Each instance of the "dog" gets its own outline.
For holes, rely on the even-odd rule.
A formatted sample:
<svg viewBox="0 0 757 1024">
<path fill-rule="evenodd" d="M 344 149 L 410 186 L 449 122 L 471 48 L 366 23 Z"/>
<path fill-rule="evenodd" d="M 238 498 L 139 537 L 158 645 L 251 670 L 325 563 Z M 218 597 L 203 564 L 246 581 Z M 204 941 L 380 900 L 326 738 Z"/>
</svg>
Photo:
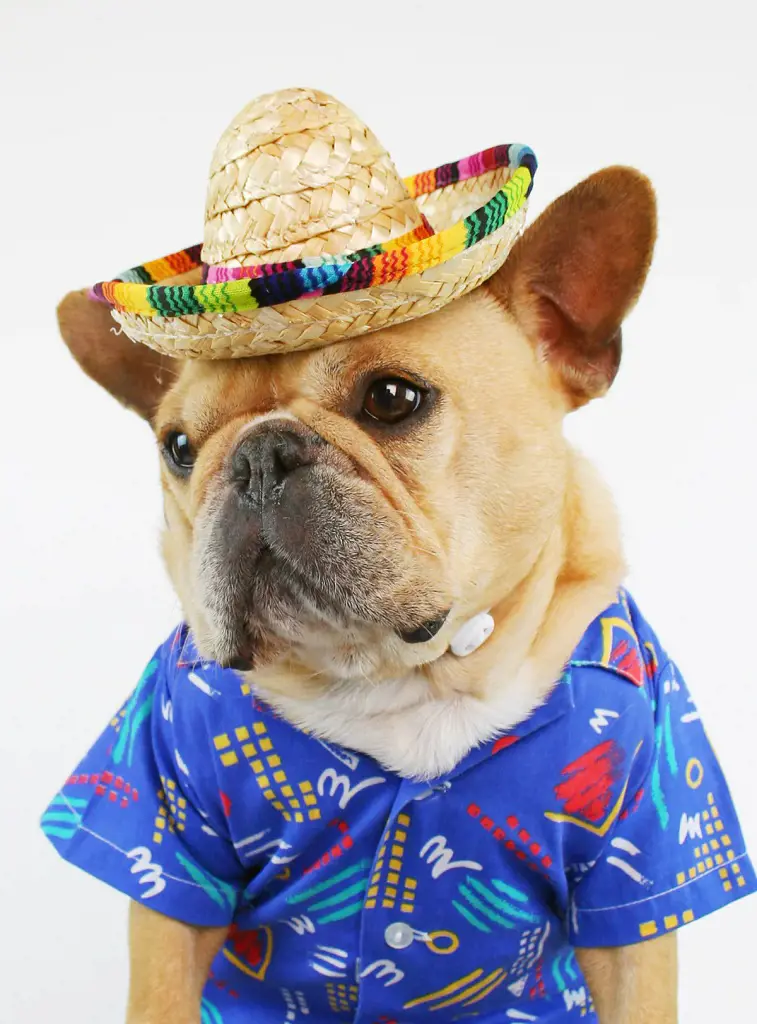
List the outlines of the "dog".
<svg viewBox="0 0 757 1024">
<path fill-rule="evenodd" d="M 396 1014 L 393 992 L 403 990 L 399 1020 L 412 1022 L 446 1006 L 446 1014 L 498 1012 L 500 1019 L 535 1020 L 595 1015 L 602 1024 L 667 1024 L 676 1020 L 676 926 L 706 911 L 696 900 L 662 918 L 651 909 L 626 932 L 575 942 L 569 902 L 555 913 L 550 933 L 525 911 L 527 884 L 484 888 L 484 844 L 496 845 L 539 887 L 553 870 L 579 892 L 598 871 L 618 885 L 618 905 L 650 901 L 666 887 L 643 864 L 653 839 L 609 845 L 624 814 L 631 823 L 655 758 L 654 709 L 642 694 L 655 684 L 676 692 L 684 685 L 621 587 L 625 569 L 613 501 L 592 466 L 571 448 L 562 431 L 565 415 L 607 392 L 620 366 L 622 322 L 642 291 L 656 236 L 655 198 L 647 178 L 630 168 L 614 167 L 596 173 L 556 200 L 518 239 L 504 264 L 485 283 L 435 313 L 323 347 L 239 360 L 176 360 L 113 332 L 110 311 L 83 292 L 69 294 L 58 309 L 61 334 L 83 371 L 151 425 L 159 447 L 165 511 L 163 556 L 188 624 L 173 639 L 164 664 L 184 682 L 154 701 L 152 714 L 177 730 L 178 783 L 173 795 L 161 767 L 164 842 L 184 841 L 182 806 L 202 805 L 196 826 L 211 836 L 228 827 L 238 850 L 265 827 L 249 812 L 245 839 L 232 823 L 247 799 L 223 787 L 231 769 L 254 781 L 268 767 L 250 770 L 232 733 L 182 724 L 182 701 L 221 702 L 220 687 L 241 685 L 245 709 L 253 698 L 261 716 L 248 743 L 262 756 L 261 736 L 307 744 L 299 758 L 326 758 L 311 800 L 327 804 L 304 853 L 291 833 L 310 790 L 285 798 L 275 792 L 290 820 L 255 869 L 266 885 L 311 887 L 326 861 L 351 854 L 333 837 L 359 835 L 390 778 L 415 793 L 413 814 L 435 815 L 413 871 L 455 886 L 453 918 L 481 943 L 481 967 L 469 973 L 453 968 L 460 928 L 420 921 L 424 880 L 415 891 L 402 882 L 414 825 L 390 836 L 391 807 L 382 805 L 377 838 L 397 861 L 393 889 L 379 870 L 359 890 L 358 900 L 392 903 L 385 932 L 363 908 L 363 930 L 375 929 L 386 955 L 355 960 L 349 937 L 336 942 L 296 894 L 289 918 L 248 928 L 234 922 L 192 924 L 135 895 L 131 907 L 129 1024 L 275 1018 L 272 1004 L 252 1001 L 278 963 L 278 1017 L 293 1021 L 304 1012 L 365 1020 Z M 498 749 L 500 787 L 530 802 L 541 763 L 507 761 L 536 740 L 522 730 L 543 715 L 554 750 L 581 727 L 608 764 L 606 794 L 596 774 L 588 786 L 602 807 L 546 814 L 560 835 L 579 834 L 594 843 L 586 857 L 548 866 L 537 841 L 472 801 L 457 767 L 479 751 Z M 574 704 L 549 712 L 592 623 L 618 622 L 628 650 L 593 671 L 589 702 L 599 718 L 592 732 Z M 132 873 L 154 890 L 168 876 L 163 845 L 129 851 Z M 222 964 L 252 988 L 237 1016 L 215 1008 L 214 993 L 230 982 L 212 965 Z M 613 760 L 611 736 L 635 716 L 640 721 L 636 771 Z M 318 1010 L 297 966 L 286 983 L 293 942 L 307 943 L 310 976 L 326 989 L 329 1009 Z M 540 962 L 562 927 L 560 984 L 542 980 Z M 674 800 L 664 849 L 683 857 Z M 222 902 L 227 889 L 194 866 L 191 876 Z M 566 786 L 563 760 L 545 769 L 550 793 Z M 467 824 L 457 838 L 453 849 L 440 823 L 457 816 Z M 511 954 L 497 953 L 498 941 L 530 923 Z M 718 772 L 697 748 L 708 787 Z M 742 858 L 737 825 L 728 823 L 733 847 Z M 611 856 L 629 861 L 625 870 L 605 866 Z M 729 814 L 728 796 L 717 795 L 721 815 Z M 210 800 L 224 800 L 223 812 L 209 813 Z M 462 653 L 455 639 L 474 637 Z M 745 858 L 740 876 L 753 884 Z"/>
</svg>

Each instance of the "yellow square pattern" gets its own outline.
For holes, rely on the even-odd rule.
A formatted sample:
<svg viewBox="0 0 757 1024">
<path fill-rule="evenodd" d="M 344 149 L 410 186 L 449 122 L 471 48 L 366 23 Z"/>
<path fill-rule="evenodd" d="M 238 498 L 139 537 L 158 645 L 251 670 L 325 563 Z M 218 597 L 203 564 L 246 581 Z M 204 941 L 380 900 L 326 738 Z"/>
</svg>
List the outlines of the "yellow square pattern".
<svg viewBox="0 0 757 1024">
<path fill-rule="evenodd" d="M 254 775 L 264 796 L 287 821 L 304 822 L 306 818 L 292 784 L 288 780 L 280 756 L 276 753 L 273 742 L 267 734 L 266 724 L 260 721 L 252 723 L 251 729 L 256 738 L 256 743 L 252 742 L 250 729 L 245 726 L 235 727 L 233 731 L 234 738 Z M 226 766 L 238 764 L 240 759 L 228 733 L 224 733 L 214 737 L 214 744 L 219 753 L 220 762 Z M 314 821 L 320 820 L 321 814 L 311 780 L 304 780 L 297 783 L 307 805 L 307 820 Z M 265 753 L 266 765 L 258 752 Z"/>
</svg>

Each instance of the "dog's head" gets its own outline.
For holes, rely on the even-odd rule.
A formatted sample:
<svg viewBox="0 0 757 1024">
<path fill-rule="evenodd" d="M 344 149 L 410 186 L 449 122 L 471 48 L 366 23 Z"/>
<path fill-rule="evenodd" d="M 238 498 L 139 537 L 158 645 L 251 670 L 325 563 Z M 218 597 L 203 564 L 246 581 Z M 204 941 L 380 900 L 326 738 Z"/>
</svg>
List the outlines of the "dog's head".
<svg viewBox="0 0 757 1024">
<path fill-rule="evenodd" d="M 108 311 L 76 292 L 66 298 L 59 309 L 62 333 L 77 360 L 92 377 L 150 421 L 160 445 L 166 516 L 165 559 L 202 655 L 238 667 L 286 666 L 291 679 L 385 678 L 443 656 L 454 630 L 476 613 L 505 603 L 530 572 L 565 514 L 570 461 L 561 426 L 565 413 L 607 390 L 619 366 L 621 320 L 638 295 L 650 261 L 655 232 L 654 196 L 646 179 L 629 169 L 613 168 L 596 174 L 556 201 L 519 240 L 502 269 L 486 285 L 431 316 L 313 351 L 227 362 L 169 360 L 114 333 Z"/>
</svg>

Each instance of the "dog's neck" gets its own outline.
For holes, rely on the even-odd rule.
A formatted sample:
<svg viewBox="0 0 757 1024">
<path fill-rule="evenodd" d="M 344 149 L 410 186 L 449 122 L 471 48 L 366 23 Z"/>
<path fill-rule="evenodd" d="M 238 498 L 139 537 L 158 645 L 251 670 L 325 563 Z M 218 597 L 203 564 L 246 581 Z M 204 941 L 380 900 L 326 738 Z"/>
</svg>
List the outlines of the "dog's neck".
<svg viewBox="0 0 757 1024">
<path fill-rule="evenodd" d="M 615 513 L 610 498 L 591 467 L 577 456 L 571 459 L 570 482 L 561 516 L 525 578 L 493 606 L 494 634 L 475 652 L 463 659 L 444 649 L 435 660 L 390 679 L 340 678 L 291 694 L 284 678 L 253 678 L 254 689 L 292 723 L 319 738 L 364 752 L 398 774 L 413 778 L 434 778 L 451 770 L 472 748 L 515 726 L 548 698 L 565 664 L 590 622 L 612 602 L 624 572 Z"/>
</svg>

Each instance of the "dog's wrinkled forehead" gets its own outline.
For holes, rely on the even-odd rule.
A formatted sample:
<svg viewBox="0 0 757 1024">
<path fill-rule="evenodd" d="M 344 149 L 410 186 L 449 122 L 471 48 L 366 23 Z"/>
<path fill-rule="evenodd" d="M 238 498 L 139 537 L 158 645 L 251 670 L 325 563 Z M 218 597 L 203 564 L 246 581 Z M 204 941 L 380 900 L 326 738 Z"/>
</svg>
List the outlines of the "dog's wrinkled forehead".
<svg viewBox="0 0 757 1024">
<path fill-rule="evenodd" d="M 511 366 L 514 373 L 501 375 L 495 387 L 499 398 L 506 398 L 514 407 L 523 402 L 523 373 L 531 377 L 536 388 L 542 386 L 531 351 L 514 328 L 509 339 L 503 336 L 505 315 L 481 293 L 465 299 L 430 317 L 307 352 L 229 361 L 190 360 L 181 365 L 175 385 L 166 393 L 154 421 L 156 432 L 178 426 L 194 431 L 194 441 L 201 442 L 232 421 L 258 417 L 274 411 L 308 407 L 310 419 L 317 418 L 317 407 L 348 419 L 355 419 L 367 385 L 378 377 L 398 376 L 440 393 L 448 413 L 473 411 L 484 396 L 493 392 L 492 370 Z M 391 440 L 397 445 L 401 440 L 396 433 Z M 410 433 L 403 439 L 410 444 Z"/>
<path fill-rule="evenodd" d="M 347 342 L 304 353 L 228 361 L 189 361 L 183 366 L 176 385 L 167 396 L 159 411 L 156 428 L 174 420 L 194 429 L 201 438 L 211 435 L 229 421 L 244 417 L 254 417 L 289 407 L 300 398 L 337 411 L 349 398 L 351 390 L 361 382 L 361 377 L 379 368 L 399 372 L 412 359 L 395 360 L 392 367 L 389 354 L 382 358 L 368 339 L 362 339 L 362 344 Z"/>
</svg>

